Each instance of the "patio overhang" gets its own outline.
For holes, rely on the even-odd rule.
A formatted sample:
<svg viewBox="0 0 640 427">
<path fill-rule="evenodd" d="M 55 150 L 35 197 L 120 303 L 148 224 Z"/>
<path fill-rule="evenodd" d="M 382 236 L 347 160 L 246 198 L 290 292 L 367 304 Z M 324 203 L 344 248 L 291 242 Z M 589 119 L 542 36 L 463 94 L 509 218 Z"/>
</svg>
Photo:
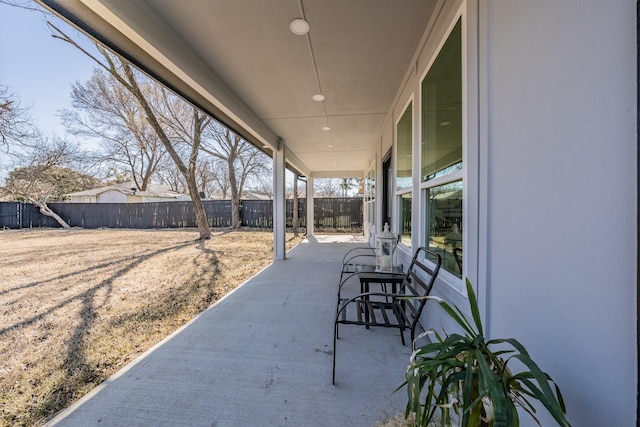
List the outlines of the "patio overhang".
<svg viewBox="0 0 640 427">
<path fill-rule="evenodd" d="M 102 43 L 106 45 L 234 130 L 269 155 L 285 146 L 286 164 L 303 176 L 330 177 L 362 176 L 380 143 L 381 131 L 435 8 L 437 0 L 369 0 L 365 1 L 313 0 L 254 1 L 248 0 L 191 0 L 187 3 L 164 0 L 125 2 L 113 0 L 72 0 L 63 2 L 38 0 L 44 5 Z M 308 35 L 297 35 L 290 31 L 289 24 L 295 18 L 303 18 L 311 25 Z M 324 101 L 313 101 L 314 94 L 323 94 Z"/>
</svg>

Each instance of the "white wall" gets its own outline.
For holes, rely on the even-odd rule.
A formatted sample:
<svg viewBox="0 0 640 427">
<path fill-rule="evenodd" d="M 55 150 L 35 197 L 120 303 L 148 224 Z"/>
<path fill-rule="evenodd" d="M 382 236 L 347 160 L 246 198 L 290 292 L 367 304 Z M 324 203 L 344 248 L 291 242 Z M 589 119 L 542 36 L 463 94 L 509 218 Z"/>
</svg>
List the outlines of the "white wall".
<svg viewBox="0 0 640 427">
<path fill-rule="evenodd" d="M 71 196 L 70 198 L 70 202 L 73 203 L 96 203 L 97 201 L 97 197 L 95 196 Z"/>
<path fill-rule="evenodd" d="M 127 203 L 127 195 L 119 191 L 115 190 L 110 190 L 100 194 L 98 200 L 99 203 Z"/>
<path fill-rule="evenodd" d="M 559 383 L 568 404 L 569 419 L 574 426 L 634 426 L 636 417 L 636 193 L 636 6 L 634 1 L 570 0 L 557 1 L 493 0 L 480 3 L 480 89 L 489 95 L 480 101 L 480 127 L 486 126 L 481 146 L 480 177 L 486 180 L 481 198 L 480 223 L 486 238 L 480 242 L 480 252 L 486 251 L 486 273 L 480 291 L 486 294 L 489 333 L 493 337 L 514 336 L 522 341 L 542 367 Z M 555 425 L 542 413 L 542 425 Z"/>
</svg>

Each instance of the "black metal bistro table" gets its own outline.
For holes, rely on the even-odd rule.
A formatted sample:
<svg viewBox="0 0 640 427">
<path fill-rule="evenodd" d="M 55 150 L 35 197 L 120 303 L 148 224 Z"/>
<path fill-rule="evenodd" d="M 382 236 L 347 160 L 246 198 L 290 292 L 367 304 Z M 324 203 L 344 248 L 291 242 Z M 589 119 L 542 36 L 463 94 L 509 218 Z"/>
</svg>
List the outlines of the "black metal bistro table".
<svg viewBox="0 0 640 427">
<path fill-rule="evenodd" d="M 387 272 L 367 271 L 363 271 L 358 273 L 362 293 L 366 293 L 370 292 L 370 284 L 380 284 L 383 292 L 387 292 L 387 285 L 392 285 L 391 292 L 396 294 L 398 290 L 398 285 L 402 284 L 405 274 L 398 272 Z"/>
<path fill-rule="evenodd" d="M 387 293 L 387 285 L 391 285 L 391 293 L 396 294 L 402 290 L 400 288 L 406 275 L 399 273 L 382 272 L 370 271 L 358 272 L 359 281 L 360 279 L 361 292 L 365 301 L 369 301 L 370 284 L 380 284 L 383 293 Z M 367 309 L 364 309 L 365 322 L 369 322 L 370 314 Z M 362 313 L 358 313 L 358 317 L 360 317 Z M 365 327 L 369 330 L 369 325 Z"/>
</svg>

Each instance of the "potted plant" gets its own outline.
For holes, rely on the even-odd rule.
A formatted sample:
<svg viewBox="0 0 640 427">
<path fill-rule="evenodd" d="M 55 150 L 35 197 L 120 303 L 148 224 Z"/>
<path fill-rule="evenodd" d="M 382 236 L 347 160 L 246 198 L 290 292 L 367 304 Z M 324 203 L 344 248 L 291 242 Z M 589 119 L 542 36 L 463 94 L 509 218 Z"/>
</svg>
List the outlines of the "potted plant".
<svg viewBox="0 0 640 427">
<path fill-rule="evenodd" d="M 413 352 L 406 374 L 406 380 L 398 389 L 407 386 L 408 400 L 405 416 L 414 415 L 416 426 L 428 426 L 437 418 L 440 426 L 449 426 L 456 422 L 463 427 L 517 427 L 519 423 L 517 407 L 522 408 L 539 424 L 532 401 L 537 400 L 546 408 L 560 426 L 571 426 L 565 417 L 566 411 L 560 390 L 549 376 L 539 368 L 522 345 L 516 339 L 485 339 L 475 294 L 468 278 L 466 284 L 473 324 L 465 316 L 460 309 L 436 297 L 426 297 L 438 302 L 445 311 L 462 329 L 463 333 L 440 336 L 433 328 L 420 335 L 433 337 L 432 342 L 418 348 Z M 525 369 L 515 374 L 509 365 L 509 361 L 518 361 Z"/>
</svg>

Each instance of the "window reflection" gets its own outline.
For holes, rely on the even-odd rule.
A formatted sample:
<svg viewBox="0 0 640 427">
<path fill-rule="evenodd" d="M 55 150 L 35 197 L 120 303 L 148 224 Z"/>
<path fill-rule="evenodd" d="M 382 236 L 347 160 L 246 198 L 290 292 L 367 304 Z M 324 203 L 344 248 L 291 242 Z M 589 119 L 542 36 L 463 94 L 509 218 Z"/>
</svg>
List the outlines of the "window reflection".
<svg viewBox="0 0 640 427">
<path fill-rule="evenodd" d="M 459 20 L 430 69 L 422 84 L 422 182 L 427 181 L 462 169 L 462 79 L 461 56 L 461 23 Z"/>
<path fill-rule="evenodd" d="M 407 246 L 407 247 L 411 247 L 411 213 L 412 197 L 411 193 L 405 193 L 399 197 L 399 210 L 400 228 L 399 226 L 400 234 L 400 242 Z"/>
<path fill-rule="evenodd" d="M 397 158 L 396 165 L 397 169 L 396 178 L 396 189 L 399 190 L 411 188 L 412 182 L 412 134 L 413 130 L 412 121 L 412 104 L 410 103 L 397 124 Z"/>
<path fill-rule="evenodd" d="M 440 254 L 443 259 L 442 267 L 458 277 L 462 278 L 462 259 L 463 255 L 462 220 L 463 215 L 462 208 L 463 186 L 461 180 L 427 189 L 428 247 L 432 250 Z"/>
</svg>

